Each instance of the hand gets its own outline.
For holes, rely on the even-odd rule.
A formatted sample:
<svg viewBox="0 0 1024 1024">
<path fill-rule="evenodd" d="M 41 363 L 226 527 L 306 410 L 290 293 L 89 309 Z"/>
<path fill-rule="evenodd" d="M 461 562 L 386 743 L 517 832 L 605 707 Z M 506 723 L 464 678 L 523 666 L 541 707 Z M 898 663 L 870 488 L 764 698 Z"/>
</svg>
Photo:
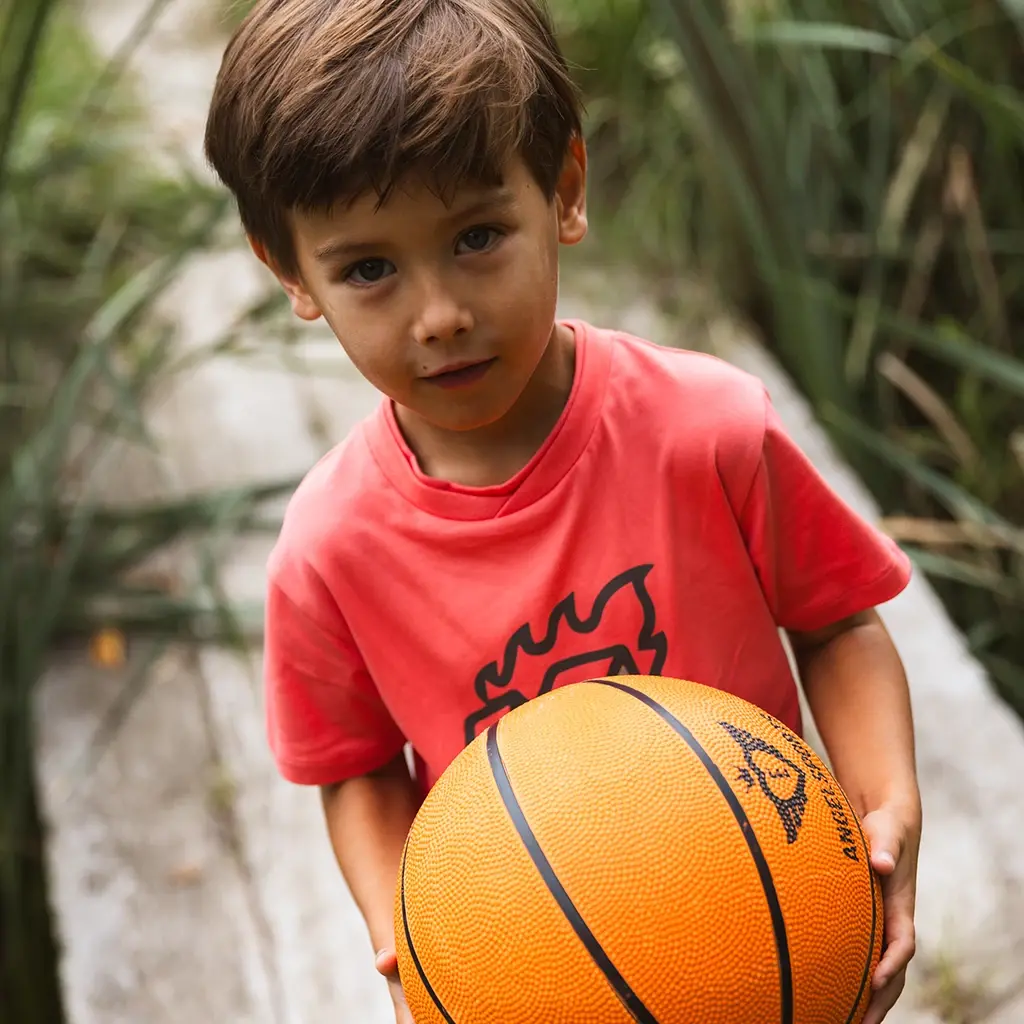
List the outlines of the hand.
<svg viewBox="0 0 1024 1024">
<path fill-rule="evenodd" d="M 395 1007 L 396 1024 L 415 1024 L 405 1000 L 398 973 L 397 959 L 394 950 L 384 949 L 377 953 L 375 964 L 375 969 L 387 979 L 390 993 Z"/>
<path fill-rule="evenodd" d="M 906 980 L 906 969 L 915 952 L 915 908 L 917 865 L 921 826 L 919 811 L 907 811 L 892 807 L 885 806 L 864 816 L 862 824 L 869 841 L 872 868 L 880 875 L 884 902 L 884 929 L 883 954 L 872 981 L 873 995 L 863 1024 L 880 1024 L 901 994 Z"/>
</svg>

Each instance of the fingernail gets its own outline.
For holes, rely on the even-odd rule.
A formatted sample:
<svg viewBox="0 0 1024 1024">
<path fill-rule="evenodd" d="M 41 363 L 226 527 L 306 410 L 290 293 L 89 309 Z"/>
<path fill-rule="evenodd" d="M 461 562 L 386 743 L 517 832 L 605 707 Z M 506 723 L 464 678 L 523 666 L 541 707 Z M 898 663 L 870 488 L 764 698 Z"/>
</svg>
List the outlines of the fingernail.
<svg viewBox="0 0 1024 1024">
<path fill-rule="evenodd" d="M 891 853 L 883 852 L 877 855 L 877 861 L 879 866 L 891 869 L 895 867 L 895 859 Z"/>
</svg>

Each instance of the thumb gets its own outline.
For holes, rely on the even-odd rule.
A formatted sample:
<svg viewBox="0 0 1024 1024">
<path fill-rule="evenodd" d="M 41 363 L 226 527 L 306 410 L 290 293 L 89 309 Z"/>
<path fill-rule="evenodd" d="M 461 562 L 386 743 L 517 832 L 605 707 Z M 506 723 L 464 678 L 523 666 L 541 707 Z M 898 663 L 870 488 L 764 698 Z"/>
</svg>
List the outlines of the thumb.
<svg viewBox="0 0 1024 1024">
<path fill-rule="evenodd" d="M 385 948 L 377 952 L 375 960 L 375 968 L 378 972 L 386 977 L 390 977 L 397 974 L 397 958 L 394 949 Z"/>
<path fill-rule="evenodd" d="M 902 827 L 894 815 L 883 808 L 863 816 L 862 826 L 868 841 L 872 866 L 879 874 L 888 875 L 892 873 L 902 854 L 904 836 Z"/>
</svg>

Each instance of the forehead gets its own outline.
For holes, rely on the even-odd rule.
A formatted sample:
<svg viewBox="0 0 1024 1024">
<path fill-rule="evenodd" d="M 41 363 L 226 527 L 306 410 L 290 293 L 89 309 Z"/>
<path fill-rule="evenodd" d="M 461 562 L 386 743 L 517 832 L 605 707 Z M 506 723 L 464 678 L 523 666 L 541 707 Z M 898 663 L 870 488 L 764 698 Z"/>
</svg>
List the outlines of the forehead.
<svg viewBox="0 0 1024 1024">
<path fill-rule="evenodd" d="M 489 209 L 521 210 L 542 194 L 522 158 L 516 157 L 506 162 L 502 169 L 500 182 L 495 184 L 464 182 L 449 190 L 441 190 L 421 176 L 411 175 L 397 182 L 382 201 L 377 192 L 367 191 L 347 202 L 340 202 L 325 210 L 310 211 L 294 210 L 291 216 L 294 232 L 306 249 L 323 250 L 335 242 L 371 240 L 394 236 L 398 241 L 417 231 L 443 228 L 476 212 L 483 214 Z"/>
</svg>

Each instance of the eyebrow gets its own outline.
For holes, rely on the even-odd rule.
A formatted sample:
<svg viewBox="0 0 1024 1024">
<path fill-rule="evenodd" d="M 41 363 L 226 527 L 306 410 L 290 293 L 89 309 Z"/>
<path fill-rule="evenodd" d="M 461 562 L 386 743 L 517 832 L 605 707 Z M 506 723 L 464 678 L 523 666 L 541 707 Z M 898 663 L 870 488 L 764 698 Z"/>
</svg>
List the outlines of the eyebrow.
<svg viewBox="0 0 1024 1024">
<path fill-rule="evenodd" d="M 344 259 L 352 259 L 381 252 L 388 247 L 384 241 L 350 241 L 343 239 L 336 239 L 319 246 L 314 252 L 314 258 L 319 262 L 332 262 Z M 486 194 L 469 204 L 454 211 L 447 219 L 451 223 L 469 220 L 486 213 L 495 213 L 514 205 L 515 195 L 509 188 L 500 188 Z"/>
<path fill-rule="evenodd" d="M 505 209 L 513 205 L 515 201 L 515 193 L 507 188 L 498 188 L 483 195 L 472 203 L 455 211 L 448 219 L 453 222 L 471 219 L 482 214 L 494 212 Z"/>
<path fill-rule="evenodd" d="M 372 241 L 356 242 L 351 242 L 339 239 L 321 245 L 314 252 L 314 258 L 319 262 L 332 262 L 342 259 L 354 259 L 360 256 L 366 256 L 382 251 L 385 247 L 385 243 Z"/>
</svg>

